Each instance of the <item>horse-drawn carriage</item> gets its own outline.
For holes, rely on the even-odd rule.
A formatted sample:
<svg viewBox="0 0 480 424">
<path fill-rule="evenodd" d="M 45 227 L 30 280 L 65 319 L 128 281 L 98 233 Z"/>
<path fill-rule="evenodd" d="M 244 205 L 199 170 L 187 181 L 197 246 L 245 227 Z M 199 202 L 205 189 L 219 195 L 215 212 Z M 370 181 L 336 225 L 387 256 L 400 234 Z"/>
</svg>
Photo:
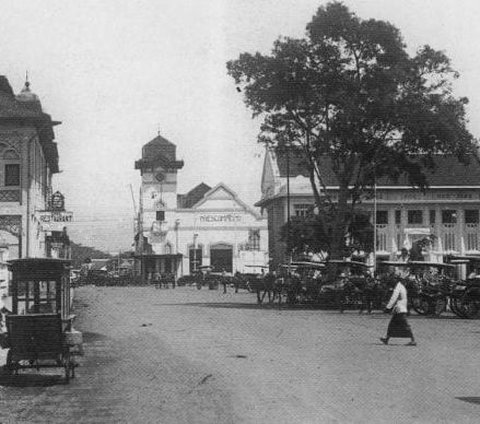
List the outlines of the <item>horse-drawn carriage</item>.
<svg viewBox="0 0 480 424">
<path fill-rule="evenodd" d="M 378 308 L 382 298 L 378 281 L 371 275 L 370 270 L 371 266 L 359 261 L 351 260 L 332 260 L 326 263 L 325 277 L 324 277 L 319 299 L 321 304 L 326 307 L 337 308 L 342 312 L 348 309 L 358 309 L 361 313 L 364 309 L 370 312 L 374 309 Z"/>
<path fill-rule="evenodd" d="M 396 278 L 401 280 L 407 290 L 408 296 L 409 307 L 421 315 L 439 316 L 446 311 L 452 295 L 454 287 L 457 283 L 454 275 L 455 265 L 448 263 L 443 263 L 424 261 L 416 261 L 398 262 L 384 261 L 381 266 L 386 266 L 397 269 Z"/>
<path fill-rule="evenodd" d="M 75 363 L 73 354 L 81 345 L 81 333 L 73 329 L 74 316 L 71 312 L 72 294 L 70 288 L 70 261 L 61 259 L 41 258 L 28 258 L 9 261 L 9 267 L 12 273 L 11 289 L 12 295 L 11 313 L 6 315 L 6 326 L 7 332 L 2 337 L 2 347 L 9 349 L 4 369 L 7 374 L 17 373 L 21 369 L 31 368 L 60 367 L 64 369 L 66 382 L 75 376 Z"/>
<path fill-rule="evenodd" d="M 453 265 L 467 265 L 473 272 L 468 273 L 467 278 L 463 281 L 457 281 L 455 285 L 452 288 L 450 299 L 450 308 L 456 315 L 462 318 L 478 318 L 480 315 L 480 275 L 478 271 L 480 270 L 480 257 L 476 256 L 452 256 L 449 261 Z"/>
<path fill-rule="evenodd" d="M 314 304 L 318 303 L 321 290 L 322 279 L 325 271 L 325 262 L 296 261 L 289 264 L 286 264 L 280 267 L 280 274 L 277 279 L 276 286 L 279 293 L 279 302 L 281 303 L 283 295 L 287 304 Z"/>
</svg>

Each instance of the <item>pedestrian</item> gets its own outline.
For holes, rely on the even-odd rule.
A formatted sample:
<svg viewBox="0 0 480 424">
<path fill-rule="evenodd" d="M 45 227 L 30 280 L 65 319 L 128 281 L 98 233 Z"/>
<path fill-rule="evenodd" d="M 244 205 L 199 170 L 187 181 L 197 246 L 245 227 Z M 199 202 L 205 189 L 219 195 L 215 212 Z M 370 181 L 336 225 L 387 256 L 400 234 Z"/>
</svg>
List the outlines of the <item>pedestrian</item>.
<svg viewBox="0 0 480 424">
<path fill-rule="evenodd" d="M 223 293 L 226 294 L 227 292 L 227 278 L 225 269 L 223 269 L 222 273 L 222 277 Z"/>
<path fill-rule="evenodd" d="M 239 271 L 236 271 L 234 277 L 234 281 L 235 293 L 238 293 L 240 283 L 241 275 Z"/>
<path fill-rule="evenodd" d="M 401 280 L 396 283 L 396 285 L 392 295 L 386 307 L 385 312 L 392 311 L 393 314 L 388 326 L 386 337 L 379 338 L 385 345 L 388 344 L 390 338 L 410 338 L 409 346 L 416 346 L 416 342 L 407 319 L 407 291 Z"/>
</svg>

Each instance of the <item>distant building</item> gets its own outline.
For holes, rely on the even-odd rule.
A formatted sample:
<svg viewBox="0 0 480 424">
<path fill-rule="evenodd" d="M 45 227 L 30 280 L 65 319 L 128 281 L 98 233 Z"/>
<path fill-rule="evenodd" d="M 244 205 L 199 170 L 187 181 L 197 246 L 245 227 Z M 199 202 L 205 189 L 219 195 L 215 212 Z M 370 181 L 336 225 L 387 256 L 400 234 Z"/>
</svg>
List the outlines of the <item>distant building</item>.
<svg viewBox="0 0 480 424">
<path fill-rule="evenodd" d="M 412 187 L 403 176 L 396 183 L 385 179 L 378 180 L 376 191 L 376 257 L 384 259 L 393 258 L 400 253 L 402 247 L 410 248 L 415 241 L 427 237 L 433 237 L 434 243 L 428 254 L 428 259 L 442 262 L 446 254 L 480 254 L 480 222 L 479 218 L 480 204 L 480 162 L 477 156 L 471 156 L 468 164 L 460 163 L 453 155 L 438 155 L 434 158 L 436 167 L 434 172 L 426 171 L 429 187 L 425 193 Z M 265 156 L 261 186 L 262 198 L 257 204 L 267 212 L 269 231 L 269 247 L 273 267 L 286 261 L 286 246 L 280 235 L 282 226 L 287 222 L 289 204 L 291 217 L 302 216 L 312 212 L 315 204 L 306 166 L 301 156 L 290 151 L 288 163 L 286 154 L 277 154 L 268 149 Z M 337 181 L 326 159 L 322 170 L 327 191 L 335 198 L 338 187 Z M 373 223 L 374 198 L 359 204 L 359 208 L 369 213 Z M 289 184 L 289 197 L 287 191 L 287 179 Z"/>
<path fill-rule="evenodd" d="M 64 226 L 65 214 L 58 212 L 57 217 L 61 215 L 60 226 L 45 225 L 47 221 L 53 221 L 50 214 L 52 198 L 52 176 L 59 172 L 57 145 L 54 141 L 53 127 L 61 123 L 51 119 L 50 115 L 43 112 L 39 98 L 31 92 L 28 80 L 20 93 L 15 95 L 6 77 L 0 75 L 0 261 L 24 257 L 69 256 L 69 242 Z"/>
<path fill-rule="evenodd" d="M 195 272 L 202 266 L 210 266 L 213 271 L 230 273 L 247 271 L 250 265 L 264 265 L 268 263 L 268 249 L 267 222 L 258 212 L 241 201 L 233 190 L 221 183 L 212 188 L 202 182 L 185 194 L 177 194 L 177 173 L 185 164 L 176 158 L 176 146 L 159 135 L 142 148 L 142 158 L 135 163 L 135 168 L 140 170 L 142 177 L 140 207 L 135 240 L 136 263 L 135 272 L 148 280 L 158 273 L 172 273 L 179 276 Z"/>
</svg>

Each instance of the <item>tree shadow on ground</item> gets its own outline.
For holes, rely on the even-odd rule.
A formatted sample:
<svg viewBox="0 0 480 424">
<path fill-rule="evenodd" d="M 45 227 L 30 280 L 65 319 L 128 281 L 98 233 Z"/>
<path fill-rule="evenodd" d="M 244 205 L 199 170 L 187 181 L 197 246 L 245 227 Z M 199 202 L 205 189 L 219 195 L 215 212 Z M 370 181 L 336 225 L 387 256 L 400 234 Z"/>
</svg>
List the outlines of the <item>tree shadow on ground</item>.
<svg viewBox="0 0 480 424">
<path fill-rule="evenodd" d="M 460 400 L 465 402 L 472 403 L 480 405 L 480 396 L 476 396 L 478 397 L 456 397 L 457 400 Z"/>
</svg>

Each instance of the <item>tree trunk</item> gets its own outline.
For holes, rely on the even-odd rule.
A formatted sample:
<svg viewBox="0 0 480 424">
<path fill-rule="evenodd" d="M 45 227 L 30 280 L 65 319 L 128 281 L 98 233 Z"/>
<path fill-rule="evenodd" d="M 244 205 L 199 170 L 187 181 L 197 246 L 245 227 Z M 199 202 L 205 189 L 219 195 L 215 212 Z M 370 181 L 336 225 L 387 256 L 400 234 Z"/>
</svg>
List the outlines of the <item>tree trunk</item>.
<svg viewBox="0 0 480 424">
<path fill-rule="evenodd" d="M 345 240 L 347 224 L 348 206 L 348 185 L 341 183 L 339 187 L 338 196 L 337 209 L 335 219 L 333 223 L 330 257 L 332 259 L 343 259 L 345 248 Z"/>
</svg>

